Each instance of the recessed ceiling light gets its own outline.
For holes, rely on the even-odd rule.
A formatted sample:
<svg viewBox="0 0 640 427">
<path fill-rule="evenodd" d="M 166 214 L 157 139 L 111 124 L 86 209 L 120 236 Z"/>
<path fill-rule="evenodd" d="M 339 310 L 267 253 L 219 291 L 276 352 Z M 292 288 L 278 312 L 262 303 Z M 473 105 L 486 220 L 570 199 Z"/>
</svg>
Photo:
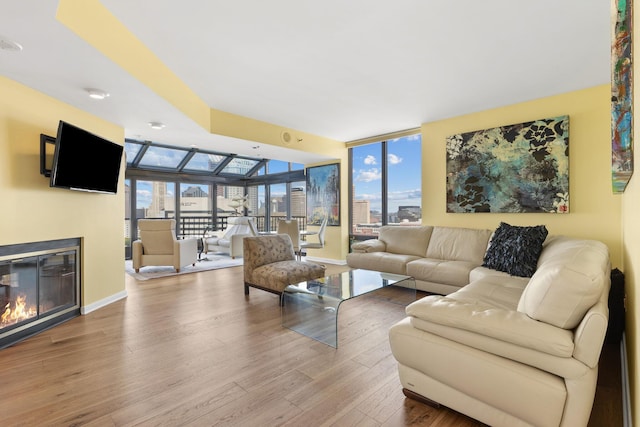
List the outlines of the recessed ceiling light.
<svg viewBox="0 0 640 427">
<path fill-rule="evenodd" d="M 110 96 L 110 94 L 100 89 L 89 88 L 84 90 L 86 90 L 86 91 L 92 99 L 102 100 Z"/>
<path fill-rule="evenodd" d="M 23 50 L 23 46 L 18 43 L 8 39 L 0 37 L 0 50 L 7 51 L 15 52 L 19 52 Z"/>
<path fill-rule="evenodd" d="M 159 122 L 148 122 L 149 126 L 153 129 L 160 130 L 164 128 L 165 126 L 163 123 Z"/>
</svg>

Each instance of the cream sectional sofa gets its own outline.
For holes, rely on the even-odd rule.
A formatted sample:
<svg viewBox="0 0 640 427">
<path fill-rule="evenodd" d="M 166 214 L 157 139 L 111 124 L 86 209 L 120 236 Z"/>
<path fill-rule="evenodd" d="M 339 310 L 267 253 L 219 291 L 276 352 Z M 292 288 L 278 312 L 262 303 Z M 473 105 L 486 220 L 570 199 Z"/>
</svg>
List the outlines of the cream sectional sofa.
<svg viewBox="0 0 640 427">
<path fill-rule="evenodd" d="M 482 264 L 492 231 L 479 229 L 448 227 L 420 226 L 382 226 L 378 238 L 354 243 L 351 247 L 352 251 L 346 258 L 348 265 L 353 268 L 367 269 L 397 274 L 406 274 L 416 278 L 416 289 L 441 294 L 447 294 L 455 291 L 468 284 L 471 271 Z"/>
<path fill-rule="evenodd" d="M 389 334 L 392 353 L 398 362 L 400 379 L 406 395 L 444 405 L 493 426 L 587 426 L 594 398 L 598 371 L 598 362 L 608 323 L 608 297 L 611 269 L 607 247 L 602 242 L 550 235 L 544 242 L 535 271 L 531 277 L 518 277 L 482 266 L 482 242 L 490 236 L 492 232 L 442 229 L 426 226 L 405 233 L 409 236 L 410 254 L 401 254 L 397 241 L 389 245 L 387 241 L 400 238 L 401 230 L 382 230 L 379 243 L 369 242 L 354 245 L 357 252 L 349 255 L 348 265 L 359 268 L 394 267 L 394 273 L 400 273 L 400 261 L 405 255 L 404 273 L 414 274 L 421 289 L 447 295 L 430 295 L 410 304 L 406 310 L 408 316 L 391 328 Z M 422 258 L 417 258 L 417 239 L 428 234 L 437 237 L 437 246 L 429 250 L 433 242 L 428 241 Z M 436 247 L 442 248 L 440 260 L 432 258 Z M 469 259 L 470 246 L 481 253 Z M 414 262 L 421 262 L 421 268 L 408 269 Z M 454 237 L 445 245 L 444 234 Z M 432 265 L 435 271 L 427 271 L 426 265 Z M 464 285 L 464 271 L 469 271 Z"/>
</svg>

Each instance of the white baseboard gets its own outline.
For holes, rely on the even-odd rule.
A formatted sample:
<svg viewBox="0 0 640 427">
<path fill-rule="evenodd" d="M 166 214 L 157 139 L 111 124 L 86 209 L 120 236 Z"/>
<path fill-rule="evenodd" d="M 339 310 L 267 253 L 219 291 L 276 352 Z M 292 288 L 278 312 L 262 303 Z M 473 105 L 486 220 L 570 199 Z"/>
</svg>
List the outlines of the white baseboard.
<svg viewBox="0 0 640 427">
<path fill-rule="evenodd" d="M 85 315 L 110 304 L 127 297 L 127 291 L 125 290 L 120 292 L 98 301 L 88 305 L 81 307 L 81 314 Z"/>
<path fill-rule="evenodd" d="M 338 265 L 347 265 L 346 260 L 327 259 L 323 258 L 311 257 L 307 256 L 303 258 L 306 260 L 318 263 L 324 263 Z"/>
<path fill-rule="evenodd" d="M 626 342 L 626 334 L 623 332 L 621 343 L 620 353 L 621 357 L 622 395 L 623 427 L 632 427 L 633 425 L 630 404 L 629 374 L 628 370 Z"/>
</svg>

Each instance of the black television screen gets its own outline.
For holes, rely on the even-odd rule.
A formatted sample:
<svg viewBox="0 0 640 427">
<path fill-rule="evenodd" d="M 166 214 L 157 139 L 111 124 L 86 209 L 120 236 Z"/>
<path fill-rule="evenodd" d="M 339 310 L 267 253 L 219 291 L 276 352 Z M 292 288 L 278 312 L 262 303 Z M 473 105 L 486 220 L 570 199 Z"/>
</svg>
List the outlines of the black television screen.
<svg viewBox="0 0 640 427">
<path fill-rule="evenodd" d="M 75 190 L 116 193 L 117 189 L 123 150 L 123 146 L 114 143 L 68 123 L 60 120 L 56 139 L 51 174 L 50 186 Z"/>
</svg>

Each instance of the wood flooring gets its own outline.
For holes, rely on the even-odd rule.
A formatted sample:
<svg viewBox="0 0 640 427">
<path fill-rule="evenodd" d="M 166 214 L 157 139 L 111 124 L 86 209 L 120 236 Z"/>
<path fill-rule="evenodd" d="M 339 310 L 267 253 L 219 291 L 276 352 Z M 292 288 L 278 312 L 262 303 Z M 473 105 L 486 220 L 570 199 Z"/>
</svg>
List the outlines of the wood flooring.
<svg viewBox="0 0 640 427">
<path fill-rule="evenodd" d="M 436 409 L 404 397 L 388 342 L 387 328 L 404 317 L 404 306 L 372 294 L 342 303 L 339 319 L 339 348 L 335 349 L 282 327 L 277 295 L 253 289 L 245 298 L 241 267 L 223 269 L 144 281 L 126 278 L 127 298 L 58 326 L 0 351 L 0 426 L 412 426 L 483 426 L 479 422 L 446 408 Z M 599 387 L 591 425 L 622 426 L 620 389 L 612 375 L 619 375 L 619 359 L 607 362 L 618 367 L 601 366 L 601 376 L 607 380 Z M 329 273 L 341 271 L 346 267 L 327 265 Z"/>
</svg>

